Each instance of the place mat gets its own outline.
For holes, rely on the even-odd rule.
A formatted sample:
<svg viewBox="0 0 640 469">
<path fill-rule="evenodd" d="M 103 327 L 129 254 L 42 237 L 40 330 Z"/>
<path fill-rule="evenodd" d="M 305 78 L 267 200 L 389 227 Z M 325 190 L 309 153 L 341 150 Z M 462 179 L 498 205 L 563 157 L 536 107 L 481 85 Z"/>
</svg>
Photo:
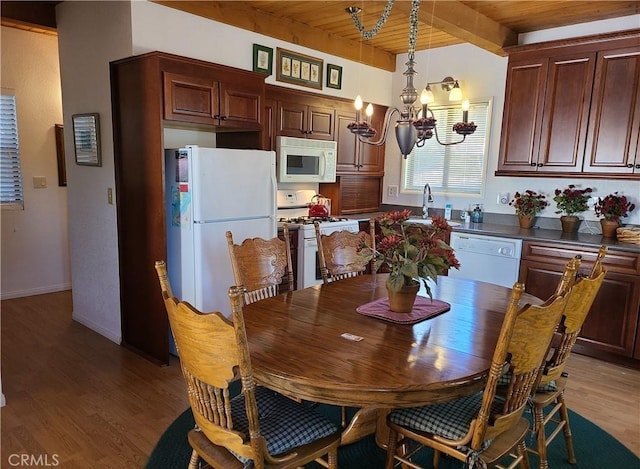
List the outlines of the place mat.
<svg viewBox="0 0 640 469">
<path fill-rule="evenodd" d="M 400 324 L 413 324 L 431 318 L 449 310 L 450 304 L 440 300 L 417 296 L 415 301 L 413 310 L 409 313 L 397 313 L 390 310 L 387 297 L 357 307 L 356 311 L 361 314 Z"/>
</svg>

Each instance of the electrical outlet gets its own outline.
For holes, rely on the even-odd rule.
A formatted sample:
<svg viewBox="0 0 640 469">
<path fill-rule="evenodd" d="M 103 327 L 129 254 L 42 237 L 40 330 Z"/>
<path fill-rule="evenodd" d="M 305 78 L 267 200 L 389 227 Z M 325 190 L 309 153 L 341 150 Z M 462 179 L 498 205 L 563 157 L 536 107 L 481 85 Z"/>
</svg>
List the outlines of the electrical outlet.
<svg viewBox="0 0 640 469">
<path fill-rule="evenodd" d="M 396 185 L 389 185 L 388 188 L 388 196 L 391 197 L 398 197 L 398 186 Z"/>
<path fill-rule="evenodd" d="M 509 193 L 499 193 L 497 197 L 497 204 L 508 204 L 510 200 L 509 195 Z"/>
</svg>

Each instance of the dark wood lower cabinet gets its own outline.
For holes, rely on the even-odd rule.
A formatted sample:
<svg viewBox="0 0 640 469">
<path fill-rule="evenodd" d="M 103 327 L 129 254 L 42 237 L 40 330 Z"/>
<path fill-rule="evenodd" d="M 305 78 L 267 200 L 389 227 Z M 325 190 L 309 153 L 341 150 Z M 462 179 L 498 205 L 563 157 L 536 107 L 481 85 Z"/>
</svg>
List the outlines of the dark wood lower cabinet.
<svg viewBox="0 0 640 469">
<path fill-rule="evenodd" d="M 382 198 L 382 176 L 352 175 L 354 176 L 338 176 L 335 183 L 324 183 L 319 185 L 319 192 L 332 200 L 332 214 L 336 215 L 343 214 L 370 212 L 378 211 Z"/>
<path fill-rule="evenodd" d="M 616 361 L 616 358 L 627 359 L 640 359 L 640 331 L 638 324 L 640 313 L 640 255 L 636 253 L 609 250 L 604 262 L 607 272 L 605 279 L 584 324 L 576 345 L 575 352 Z M 523 248 L 523 256 L 521 261 L 519 281 L 525 283 L 526 292 L 545 299 L 553 294 L 562 274 L 564 266 L 568 260 L 578 254 L 582 255 L 580 274 L 589 274 L 597 253 L 597 249 L 578 246 L 545 243 L 525 242 Z"/>
</svg>

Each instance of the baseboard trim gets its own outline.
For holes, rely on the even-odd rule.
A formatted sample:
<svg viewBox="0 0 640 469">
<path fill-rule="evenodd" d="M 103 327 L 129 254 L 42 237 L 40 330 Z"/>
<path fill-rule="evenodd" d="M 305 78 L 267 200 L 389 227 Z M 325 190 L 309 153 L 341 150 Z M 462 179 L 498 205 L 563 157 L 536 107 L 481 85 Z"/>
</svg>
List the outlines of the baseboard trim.
<svg viewBox="0 0 640 469">
<path fill-rule="evenodd" d="M 61 291 L 70 290 L 72 287 L 71 283 L 67 283 L 59 285 L 54 285 L 41 287 L 23 290 L 19 290 L 10 292 L 3 291 L 0 295 L 0 300 L 11 299 L 37 295 L 57 292 Z"/>
<path fill-rule="evenodd" d="M 72 319 L 112 341 L 119 345 L 121 344 L 122 340 L 121 331 L 112 331 L 105 328 L 91 320 L 78 314 L 74 311 L 72 314 Z"/>
</svg>

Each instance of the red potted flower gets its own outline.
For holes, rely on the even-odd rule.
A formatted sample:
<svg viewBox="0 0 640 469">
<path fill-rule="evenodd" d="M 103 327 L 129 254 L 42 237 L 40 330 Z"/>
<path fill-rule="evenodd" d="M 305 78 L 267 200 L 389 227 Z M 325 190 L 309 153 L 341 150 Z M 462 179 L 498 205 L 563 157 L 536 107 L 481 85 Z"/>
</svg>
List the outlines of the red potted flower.
<svg viewBox="0 0 640 469">
<path fill-rule="evenodd" d="M 522 193 L 516 192 L 513 199 L 509 203 L 509 205 L 514 207 L 519 220 L 520 228 L 531 228 L 534 219 L 536 215 L 549 205 L 545 195 L 531 190 L 527 190 Z"/>
<path fill-rule="evenodd" d="M 621 218 L 628 216 L 629 213 L 635 209 L 635 204 L 629 201 L 626 196 L 617 194 L 618 192 L 606 196 L 603 198 L 599 198 L 594 207 L 596 216 L 601 217 L 600 221 L 602 229 L 603 236 L 608 237 L 614 237 Z"/>
</svg>

